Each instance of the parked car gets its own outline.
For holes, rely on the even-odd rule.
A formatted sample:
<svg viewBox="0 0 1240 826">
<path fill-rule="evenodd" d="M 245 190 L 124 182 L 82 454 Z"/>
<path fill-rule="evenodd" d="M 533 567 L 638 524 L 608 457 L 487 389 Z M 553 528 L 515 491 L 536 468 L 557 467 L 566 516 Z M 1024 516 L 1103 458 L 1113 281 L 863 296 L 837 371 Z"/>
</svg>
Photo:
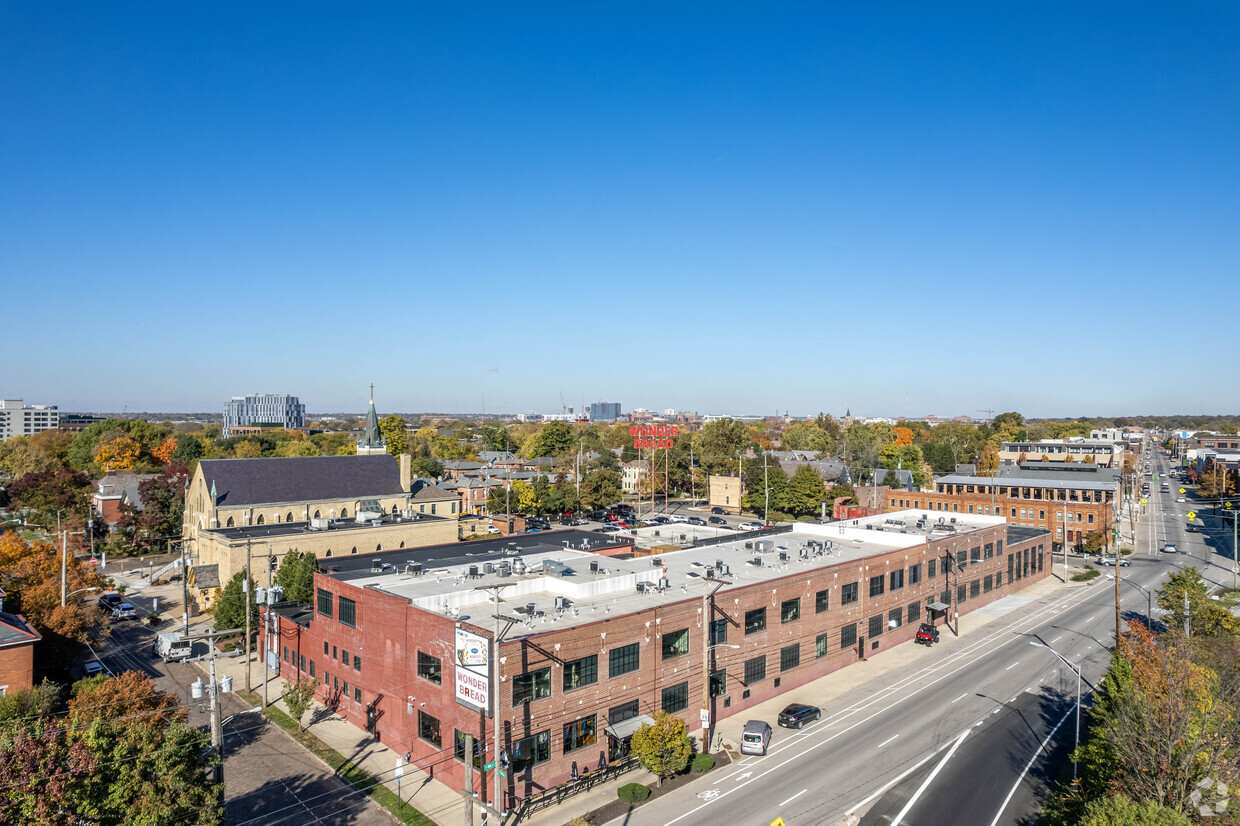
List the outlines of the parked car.
<svg viewBox="0 0 1240 826">
<path fill-rule="evenodd" d="M 669 517 L 669 521 L 673 523 L 689 523 L 689 518 L 682 515 L 677 514 Z"/>
<path fill-rule="evenodd" d="M 688 517 L 686 521 L 688 525 L 689 524 L 699 526 L 706 526 L 706 521 L 700 517 L 693 516 L 695 517 Z"/>
<path fill-rule="evenodd" d="M 708 520 L 710 524 L 721 525 L 726 525 L 727 523 L 726 519 L 722 517 L 718 516 L 711 516 Z"/>
<path fill-rule="evenodd" d="M 613 525 L 609 525 L 593 529 L 592 532 L 603 533 L 616 533 L 621 529 Z"/>
<path fill-rule="evenodd" d="M 1165 553 L 1176 553 L 1177 549 L 1175 544 L 1170 542 L 1165 542 L 1161 549 Z"/>
<path fill-rule="evenodd" d="M 83 670 L 85 678 L 93 677 L 104 672 L 104 666 L 97 660 L 91 660 L 84 664 Z"/>
<path fill-rule="evenodd" d="M 929 623 L 921 623 L 915 637 L 916 644 L 923 644 L 929 647 L 934 643 L 939 641 L 939 632 L 938 628 Z"/>
<path fill-rule="evenodd" d="M 582 526 L 588 523 L 586 520 L 579 517 L 574 517 L 576 518 L 571 519 L 569 524 L 572 526 Z"/>
<path fill-rule="evenodd" d="M 1201 526 L 1195 525 L 1189 525 L 1185 528 L 1187 532 L 1193 532 L 1200 533 L 1202 530 Z"/>
<path fill-rule="evenodd" d="M 134 619 L 137 615 L 137 609 L 133 604 L 126 602 L 122 602 L 112 609 L 112 617 L 115 619 Z"/>
<path fill-rule="evenodd" d="M 1100 556 L 1098 560 L 1098 564 L 1104 566 L 1116 566 L 1116 558 L 1113 556 Z M 1128 567 L 1132 565 L 1131 560 L 1121 556 L 1118 563 L 1120 567 Z"/>
<path fill-rule="evenodd" d="M 502 533 L 498 527 L 492 525 L 487 527 L 487 533 L 493 535 L 498 535 Z"/>
<path fill-rule="evenodd" d="M 98 603 L 104 610 L 109 612 L 124 601 L 123 597 L 119 594 L 105 594 L 99 597 Z"/>
<path fill-rule="evenodd" d="M 769 724 L 759 720 L 751 720 L 746 722 L 743 730 L 741 746 L 741 754 L 765 755 L 773 733 Z"/>
<path fill-rule="evenodd" d="M 785 727 L 799 729 L 806 723 L 821 719 L 821 712 L 819 708 L 811 705 L 793 703 L 779 713 L 777 720 L 778 724 Z"/>
<path fill-rule="evenodd" d="M 727 512 L 724 508 L 717 506 L 712 507 L 710 512 L 713 514 L 723 515 L 727 513 Z"/>
<path fill-rule="evenodd" d="M 739 530 L 746 531 L 756 531 L 761 530 L 766 526 L 761 522 L 751 521 L 741 523 L 738 527 Z"/>
<path fill-rule="evenodd" d="M 1186 501 L 1185 497 L 1180 496 L 1176 500 L 1177 503 L 1185 503 Z"/>
</svg>

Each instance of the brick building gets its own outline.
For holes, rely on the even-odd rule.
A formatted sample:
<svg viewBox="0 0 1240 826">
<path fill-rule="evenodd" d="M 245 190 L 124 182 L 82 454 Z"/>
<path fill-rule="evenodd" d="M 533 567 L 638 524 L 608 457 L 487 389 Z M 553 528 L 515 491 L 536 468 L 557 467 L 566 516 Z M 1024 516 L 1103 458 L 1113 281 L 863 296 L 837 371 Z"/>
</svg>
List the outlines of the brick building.
<svg viewBox="0 0 1240 826">
<path fill-rule="evenodd" d="M 1080 544 L 1091 531 L 1108 531 L 1118 520 L 1120 478 L 1118 469 L 1083 463 L 1028 462 L 1021 466 L 1002 465 L 996 477 L 953 475 L 936 478 L 934 491 L 889 491 L 885 498 L 889 509 L 924 508 L 939 513 L 997 515 L 1016 525 L 1041 528 L 1051 532 L 1054 543 L 1063 543 L 1065 526 L 1069 542 Z"/>
<path fill-rule="evenodd" d="M 317 576 L 314 606 L 276 606 L 275 628 L 263 642 L 278 653 L 284 678 L 315 678 L 320 695 L 340 713 L 455 788 L 464 783 L 465 733 L 486 743 L 475 762 L 494 761 L 493 725 L 479 709 L 490 688 L 497 688 L 501 748 L 511 761 L 505 804 L 569 778 L 574 763 L 587 769 L 625 756 L 630 735 L 659 709 L 678 715 L 695 731 L 707 684 L 713 718 L 727 717 L 856 661 L 864 654 L 911 639 L 919 622 L 971 611 L 1046 575 L 1047 532 L 1007 525 L 1005 519 L 975 515 L 950 518 L 924 509 L 823 526 L 803 523 L 753 538 L 636 559 L 602 555 L 626 550 L 615 536 L 572 531 L 350 559 Z M 490 686 L 490 675 L 458 664 L 472 656 L 485 658 L 499 621 L 498 686 Z M 704 575 L 709 571 L 726 582 L 706 604 Z M 475 774 L 475 787 L 493 787 L 490 772 Z M 488 587 L 503 586 L 498 612 Z M 458 635 L 481 641 L 462 648 Z"/>
<path fill-rule="evenodd" d="M 29 625 L 23 616 L 0 611 L 0 696 L 22 690 L 31 688 L 33 684 L 33 645 L 41 639 L 41 635 Z"/>
</svg>

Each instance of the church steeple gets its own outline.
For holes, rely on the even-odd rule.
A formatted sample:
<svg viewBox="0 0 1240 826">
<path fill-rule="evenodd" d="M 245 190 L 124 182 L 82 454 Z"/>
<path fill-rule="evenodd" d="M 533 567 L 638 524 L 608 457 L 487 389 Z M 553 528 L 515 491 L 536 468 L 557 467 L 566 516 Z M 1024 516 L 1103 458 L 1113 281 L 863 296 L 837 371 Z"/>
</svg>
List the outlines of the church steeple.
<svg viewBox="0 0 1240 826">
<path fill-rule="evenodd" d="M 373 396 L 373 382 L 370 386 L 370 403 L 364 426 L 357 444 L 357 453 L 361 455 L 386 453 L 386 443 L 379 428 L 378 419 Z"/>
</svg>

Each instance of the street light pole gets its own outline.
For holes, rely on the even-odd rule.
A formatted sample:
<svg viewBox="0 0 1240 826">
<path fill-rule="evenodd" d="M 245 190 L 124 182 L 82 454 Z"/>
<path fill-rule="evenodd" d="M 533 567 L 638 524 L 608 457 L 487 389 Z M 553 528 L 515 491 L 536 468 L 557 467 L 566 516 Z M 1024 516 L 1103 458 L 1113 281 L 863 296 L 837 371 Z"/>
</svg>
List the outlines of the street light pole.
<svg viewBox="0 0 1240 826">
<path fill-rule="evenodd" d="M 1071 663 L 1057 651 L 1047 644 L 1031 640 L 1030 645 L 1047 648 L 1077 674 L 1076 725 L 1075 744 L 1073 766 L 1073 781 L 1077 781 L 1078 773 L 1078 765 L 1076 752 L 1079 751 L 1080 721 L 1081 691 L 1081 672 L 1079 668 Z"/>
<path fill-rule="evenodd" d="M 702 728 L 703 735 L 702 746 L 702 753 L 708 753 L 713 729 L 713 719 L 710 692 L 710 652 L 713 647 L 710 642 L 710 633 L 712 597 L 721 587 L 729 582 L 719 579 L 708 573 L 703 580 L 704 586 L 702 608 L 702 637 L 703 659 Z"/>
</svg>

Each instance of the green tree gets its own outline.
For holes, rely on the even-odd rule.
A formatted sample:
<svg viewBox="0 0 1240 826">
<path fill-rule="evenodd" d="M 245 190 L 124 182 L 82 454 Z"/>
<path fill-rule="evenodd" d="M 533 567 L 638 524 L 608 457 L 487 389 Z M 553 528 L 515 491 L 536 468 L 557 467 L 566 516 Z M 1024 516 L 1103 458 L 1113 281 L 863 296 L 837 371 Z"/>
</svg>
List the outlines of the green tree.
<svg viewBox="0 0 1240 826">
<path fill-rule="evenodd" d="M 692 746 L 684 721 L 661 710 L 655 714 L 653 725 L 644 725 L 632 735 L 631 750 L 643 767 L 658 777 L 660 785 L 664 779 L 685 770 L 692 754 Z"/>
<path fill-rule="evenodd" d="M 45 678 L 41 683 L 30 688 L 16 691 L 0 696 L 0 723 L 21 718 L 37 716 L 48 716 L 54 713 L 59 706 L 63 687 Z"/>
<path fill-rule="evenodd" d="M 1191 826 L 1191 822 L 1188 818 L 1176 811 L 1151 802 L 1138 803 L 1123 795 L 1115 795 L 1092 801 L 1086 805 L 1078 826 Z"/>
<path fill-rule="evenodd" d="M 312 442 L 308 440 L 283 440 L 274 451 L 274 455 L 278 457 L 308 457 L 321 455 L 319 448 Z"/>
<path fill-rule="evenodd" d="M 834 485 L 827 491 L 825 501 L 829 504 L 834 503 L 835 499 L 843 497 L 847 500 L 844 504 L 858 504 L 856 490 L 850 485 L 841 483 Z"/>
<path fill-rule="evenodd" d="M 734 473 L 737 467 L 739 454 L 750 447 L 751 439 L 749 429 L 744 422 L 728 419 L 720 419 L 705 424 L 692 438 L 693 449 L 705 475 Z"/>
<path fill-rule="evenodd" d="M 1023 441 L 1026 437 L 1026 423 L 1024 417 L 1019 412 L 1005 412 L 997 415 L 992 419 L 990 425 L 992 432 L 991 443 L 997 445 L 1006 441 Z"/>
<path fill-rule="evenodd" d="M 784 502 L 784 509 L 795 515 L 813 515 L 819 513 L 821 505 L 824 500 L 826 492 L 822 479 L 814 468 L 808 465 L 801 465 L 796 471 L 787 484 Z"/>
<path fill-rule="evenodd" d="M 437 459 L 431 456 L 429 452 L 422 455 L 414 456 L 411 465 L 411 471 L 413 475 L 423 477 L 439 479 L 444 475 L 444 465 Z"/>
<path fill-rule="evenodd" d="M 815 422 L 793 422 L 784 431 L 780 441 L 781 447 L 786 450 L 803 451 L 811 451 L 821 453 L 830 451 L 831 439 Z"/>
<path fill-rule="evenodd" d="M 772 511 L 781 510 L 785 504 L 785 496 L 788 484 L 788 476 L 778 461 L 767 460 L 765 467 L 761 459 L 745 462 L 744 481 L 745 494 L 742 499 L 742 506 L 756 513 L 763 513 L 765 518 L 769 518 L 765 513 L 768 500 Z"/>
<path fill-rule="evenodd" d="M 538 504 L 538 508 L 537 513 L 541 514 L 554 510 L 549 507 L 549 503 L 551 488 L 550 482 L 545 474 L 539 474 L 533 481 L 531 487 L 534 498 Z"/>
<path fill-rule="evenodd" d="M 589 472 L 583 479 L 581 485 L 581 505 L 590 510 L 595 510 L 619 501 L 622 495 L 620 474 L 616 470 L 602 469 L 597 469 Z"/>
<path fill-rule="evenodd" d="M 274 581 L 284 589 L 283 599 L 307 604 L 312 601 L 314 594 L 314 575 L 319 569 L 318 560 L 312 552 L 301 552 L 292 548 L 281 561 Z M 242 613 L 242 622 L 244 622 L 244 613 Z"/>
<path fill-rule="evenodd" d="M 220 630 L 224 630 L 236 628 L 244 628 L 246 623 L 246 597 L 243 587 L 244 576 L 245 572 L 242 570 L 237 572 L 225 586 L 214 610 L 215 622 L 215 627 Z M 257 603 L 251 600 L 251 627 L 257 627 L 258 617 Z"/>
<path fill-rule="evenodd" d="M 510 502 L 517 512 L 530 515 L 538 514 L 540 510 L 540 503 L 531 484 L 522 480 L 512 482 Z"/>
<path fill-rule="evenodd" d="M 573 427 L 568 422 L 552 421 L 541 426 L 537 431 L 521 448 L 521 454 L 524 458 L 531 459 L 545 456 L 554 457 L 576 448 L 577 442 Z"/>
<path fill-rule="evenodd" d="M 902 483 L 899 474 L 896 469 L 888 469 L 882 474 L 881 479 L 877 483 L 899 491 L 902 487 Z"/>
<path fill-rule="evenodd" d="M 380 431 L 386 443 L 388 453 L 395 456 L 409 452 L 408 428 L 403 418 L 392 413 L 380 419 L 378 423 Z"/>
<path fill-rule="evenodd" d="M 299 681 L 289 681 L 282 690 L 281 697 L 284 701 L 291 717 L 297 724 L 300 732 L 305 730 L 303 719 L 305 714 L 309 709 L 314 699 L 315 681 L 307 677 Z"/>
<path fill-rule="evenodd" d="M 1166 614 L 1165 621 L 1169 627 L 1180 629 L 1184 627 L 1187 596 L 1187 610 L 1190 630 L 1193 636 L 1240 636 L 1240 620 L 1229 611 L 1210 599 L 1208 585 L 1197 568 L 1189 567 L 1173 573 L 1157 592 L 1157 602 Z"/>
</svg>

